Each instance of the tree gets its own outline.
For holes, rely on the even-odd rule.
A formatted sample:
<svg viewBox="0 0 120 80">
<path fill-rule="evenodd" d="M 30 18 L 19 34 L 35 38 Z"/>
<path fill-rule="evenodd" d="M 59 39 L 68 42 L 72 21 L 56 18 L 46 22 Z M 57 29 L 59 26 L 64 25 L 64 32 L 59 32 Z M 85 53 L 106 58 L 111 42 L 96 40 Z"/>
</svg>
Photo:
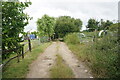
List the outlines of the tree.
<svg viewBox="0 0 120 80">
<path fill-rule="evenodd" d="M 97 30 L 99 22 L 94 19 L 89 19 L 88 22 L 87 28 L 89 28 L 89 31 L 95 31 L 96 28 Z"/>
<path fill-rule="evenodd" d="M 27 7 L 29 7 L 30 4 L 31 6 L 31 2 L 26 3 L 20 2 L 2 2 L 2 27 L 3 25 L 2 30 L 2 48 L 3 52 L 5 50 L 7 50 L 19 47 L 20 46 L 19 41 L 20 41 L 19 34 L 23 32 L 24 28 L 24 25 L 25 27 L 28 23 L 28 20 L 32 18 L 28 17 L 30 16 L 26 14 L 22 11 Z M 16 52 L 12 52 L 7 55 L 3 54 L 2 53 L 3 58 L 2 56 L 3 59 L 7 57 L 5 56 L 11 55 L 9 54 L 14 53 Z"/>
<path fill-rule="evenodd" d="M 47 35 L 49 37 L 49 41 L 51 38 L 50 37 L 52 36 L 54 32 L 54 28 L 55 20 L 54 18 L 49 16 L 45 14 L 42 18 L 37 20 L 37 29 L 40 35 L 40 36 Z"/>
<path fill-rule="evenodd" d="M 105 24 L 104 30 L 105 29 L 109 29 L 109 25 L 110 26 L 114 23 L 109 20 L 107 20 Z"/>
<path fill-rule="evenodd" d="M 35 35 L 35 39 L 37 37 L 38 33 L 39 32 L 35 31 L 30 33 Z"/>
<path fill-rule="evenodd" d="M 113 22 L 108 20 L 104 21 L 103 20 L 102 18 L 100 21 L 99 28 L 97 29 L 101 30 L 105 30 L 109 29 L 109 25 L 110 27 L 113 23 Z"/>
<path fill-rule="evenodd" d="M 21 33 L 23 36 L 27 36 L 27 32 L 23 32 Z"/>
<path fill-rule="evenodd" d="M 104 29 L 105 23 L 106 22 L 102 19 L 101 18 L 98 29 L 99 31 Z"/>
<path fill-rule="evenodd" d="M 79 32 L 82 27 L 82 21 L 79 19 L 75 19 L 74 22 L 75 27 L 74 30 L 78 32 L 78 30 Z"/>
<path fill-rule="evenodd" d="M 55 34 L 56 38 L 62 37 L 60 38 L 64 37 L 67 33 L 75 32 L 79 32 L 82 26 L 82 21 L 80 19 L 76 19 L 72 18 L 69 16 L 62 16 L 58 18 L 57 18 L 55 26 Z"/>
</svg>

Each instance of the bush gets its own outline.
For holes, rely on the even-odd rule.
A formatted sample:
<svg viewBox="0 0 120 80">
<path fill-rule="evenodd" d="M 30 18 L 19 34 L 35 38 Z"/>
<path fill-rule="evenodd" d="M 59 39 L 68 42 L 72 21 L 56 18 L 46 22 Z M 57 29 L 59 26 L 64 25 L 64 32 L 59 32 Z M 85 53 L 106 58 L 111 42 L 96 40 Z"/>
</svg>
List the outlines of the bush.
<svg viewBox="0 0 120 80">
<path fill-rule="evenodd" d="M 111 36 L 110 34 L 105 36 L 101 38 L 98 38 L 96 42 L 89 42 L 82 44 L 78 44 L 78 39 L 74 39 L 78 37 L 71 37 L 76 34 L 70 34 L 66 36 L 65 40 L 67 43 L 69 47 L 76 56 L 77 54 L 78 59 L 79 59 L 86 62 L 86 63 L 91 69 L 94 76 L 95 77 L 103 78 L 104 77 L 114 78 L 118 78 L 120 74 L 119 59 L 119 45 L 118 40 L 117 33 L 112 34 Z"/>
<path fill-rule="evenodd" d="M 80 41 L 76 33 L 72 33 L 67 35 L 66 35 L 64 39 L 66 43 L 77 44 L 81 43 L 80 42 Z"/>
<path fill-rule="evenodd" d="M 95 42 L 89 46 L 91 46 L 92 47 L 88 47 L 86 50 L 86 55 L 88 52 L 92 54 L 87 58 L 89 58 L 92 64 L 91 67 L 94 73 L 98 75 L 100 76 L 98 77 L 113 77 L 111 78 L 115 77 L 114 78 L 119 76 L 120 75 L 120 71 L 118 70 L 120 70 L 119 66 L 118 62 L 119 64 L 118 58 L 119 54 L 118 50 L 119 52 L 118 48 L 119 44 L 118 46 L 118 39 L 116 34 L 114 34 L 114 36 L 109 35 L 105 36 L 101 39 L 99 41 Z M 94 58 L 91 58 L 92 57 Z"/>
<path fill-rule="evenodd" d="M 120 24 L 120 23 L 115 23 L 117 24 L 112 24 L 109 28 L 110 31 L 118 31 L 118 27 Z"/>
</svg>

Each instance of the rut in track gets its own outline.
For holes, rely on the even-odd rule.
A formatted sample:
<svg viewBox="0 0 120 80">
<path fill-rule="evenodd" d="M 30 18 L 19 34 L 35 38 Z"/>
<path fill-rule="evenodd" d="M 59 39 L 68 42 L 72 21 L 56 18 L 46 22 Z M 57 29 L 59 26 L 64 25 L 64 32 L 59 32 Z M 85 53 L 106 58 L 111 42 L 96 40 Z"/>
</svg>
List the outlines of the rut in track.
<svg viewBox="0 0 120 80">
<path fill-rule="evenodd" d="M 44 51 L 45 52 L 38 56 L 38 57 L 30 66 L 30 70 L 27 76 L 27 78 L 49 78 L 49 70 L 51 66 L 55 61 L 55 56 L 57 52 L 56 53 L 57 49 L 56 48 L 57 44 L 58 43 L 54 42 Z"/>
<path fill-rule="evenodd" d="M 92 78 L 92 76 L 89 71 L 87 67 L 85 67 L 83 63 L 77 60 L 77 59 L 68 48 L 66 44 L 63 42 L 54 42 L 44 51 L 45 52 L 38 56 L 38 57 L 30 66 L 30 70 L 28 74 L 27 73 L 27 78 L 49 78 L 49 74 L 50 76 L 49 71 L 50 69 L 55 62 L 56 56 L 56 54 L 60 54 L 64 60 L 67 65 L 71 68 L 75 76 L 75 78 Z"/>
<path fill-rule="evenodd" d="M 62 42 L 60 42 L 59 45 L 59 50 L 58 51 L 59 53 L 62 57 L 66 63 L 66 64 L 70 65 L 69 66 L 72 70 L 75 75 L 75 78 L 92 78 L 92 74 L 91 76 L 90 72 L 87 67 L 84 66 L 82 62 L 78 61 L 76 57 L 74 55 L 68 48 L 66 44 Z"/>
</svg>

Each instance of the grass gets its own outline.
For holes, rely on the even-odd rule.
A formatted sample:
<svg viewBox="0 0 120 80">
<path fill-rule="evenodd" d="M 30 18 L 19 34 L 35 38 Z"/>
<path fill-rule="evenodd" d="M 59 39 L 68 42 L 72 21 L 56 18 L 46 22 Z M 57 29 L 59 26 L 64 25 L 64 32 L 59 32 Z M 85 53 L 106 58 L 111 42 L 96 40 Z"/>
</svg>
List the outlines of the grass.
<svg viewBox="0 0 120 80">
<path fill-rule="evenodd" d="M 108 35 L 95 42 L 90 42 L 79 44 L 81 43 L 74 44 L 70 42 L 73 41 L 68 37 L 70 36 L 67 37 L 65 37 L 70 39 L 65 39 L 65 43 L 66 42 L 69 48 L 78 58 L 80 60 L 86 63 L 91 69 L 94 77 L 99 78 L 115 78 L 119 77 L 120 73 L 120 70 L 118 58 L 119 58 L 118 56 L 119 54 L 117 38 L 116 33 L 114 36 Z M 77 38 L 73 36 L 72 38 Z M 67 40 L 71 40 L 71 41 L 66 41 Z M 88 32 L 87 34 L 89 34 Z M 70 35 L 72 35 L 71 33 Z"/>
<path fill-rule="evenodd" d="M 69 66 L 67 66 L 60 55 L 57 55 L 56 62 L 56 64 L 51 68 L 50 75 L 51 78 L 74 78 L 74 75 L 70 67 L 69 69 Z"/>
<path fill-rule="evenodd" d="M 87 45 L 88 47 L 88 42 L 87 44 L 68 44 L 69 49 L 73 51 L 72 52 L 76 55 L 77 55 L 78 59 L 82 61 L 85 61 L 86 60 L 86 56 L 85 52 Z"/>
<path fill-rule="evenodd" d="M 39 44 L 39 40 L 37 39 L 33 40 L 31 40 L 31 46 L 32 48 L 38 46 Z M 24 45 L 24 50 L 27 51 L 28 49 L 28 41 L 26 39 L 25 41 L 20 43 L 21 44 L 27 43 Z"/>
<path fill-rule="evenodd" d="M 20 61 L 21 62 L 17 63 L 17 59 L 15 59 L 8 63 L 6 67 L 5 66 L 5 71 L 3 73 L 2 77 L 5 78 L 25 78 L 29 70 L 29 66 L 32 62 L 33 61 L 39 56 L 39 54 L 43 52 L 50 44 L 51 43 L 44 43 L 40 46 L 36 46 L 38 47 L 32 49 L 32 52 L 29 52 L 25 54 L 25 58 L 24 59 L 20 59 Z"/>
<path fill-rule="evenodd" d="M 32 49 L 38 46 L 39 46 L 39 40 L 31 40 L 31 45 Z M 28 51 L 28 45 L 28 41 L 26 39 L 25 41 L 20 43 L 21 44 L 27 43 L 27 44 L 24 45 L 24 52 Z M 5 63 L 7 61 L 11 58 L 15 56 L 17 56 L 17 54 L 15 53 L 11 54 L 10 54 L 9 58 L 6 59 L 1 62 Z M 41 45 L 41 44 L 40 43 L 40 45 Z"/>
</svg>

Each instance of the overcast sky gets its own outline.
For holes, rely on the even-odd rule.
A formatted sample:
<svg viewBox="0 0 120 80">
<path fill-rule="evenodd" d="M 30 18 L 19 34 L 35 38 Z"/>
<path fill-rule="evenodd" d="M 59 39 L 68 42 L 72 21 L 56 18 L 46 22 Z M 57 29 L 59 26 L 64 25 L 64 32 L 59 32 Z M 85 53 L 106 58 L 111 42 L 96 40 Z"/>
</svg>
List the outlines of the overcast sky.
<svg viewBox="0 0 120 80">
<path fill-rule="evenodd" d="M 38 18 L 40 18 L 45 14 L 46 14 L 53 17 L 63 16 L 65 15 L 70 16 L 75 18 L 79 18 L 83 21 L 83 29 L 85 29 L 85 27 L 84 26 L 87 25 L 87 22 L 89 18 L 93 18 L 97 20 L 103 19 L 108 20 L 106 19 L 111 20 L 117 20 L 118 18 L 118 1 L 120 0 L 30 0 L 32 3 L 32 5 L 29 5 L 31 6 L 24 11 L 29 14 L 32 18 L 33 16 L 33 20 L 29 21 L 29 24 L 25 27 L 25 31 L 28 31 L 32 29 L 32 30 L 36 30 L 37 28 L 36 22 Z M 21 1 L 23 0 L 19 0 Z"/>
</svg>

